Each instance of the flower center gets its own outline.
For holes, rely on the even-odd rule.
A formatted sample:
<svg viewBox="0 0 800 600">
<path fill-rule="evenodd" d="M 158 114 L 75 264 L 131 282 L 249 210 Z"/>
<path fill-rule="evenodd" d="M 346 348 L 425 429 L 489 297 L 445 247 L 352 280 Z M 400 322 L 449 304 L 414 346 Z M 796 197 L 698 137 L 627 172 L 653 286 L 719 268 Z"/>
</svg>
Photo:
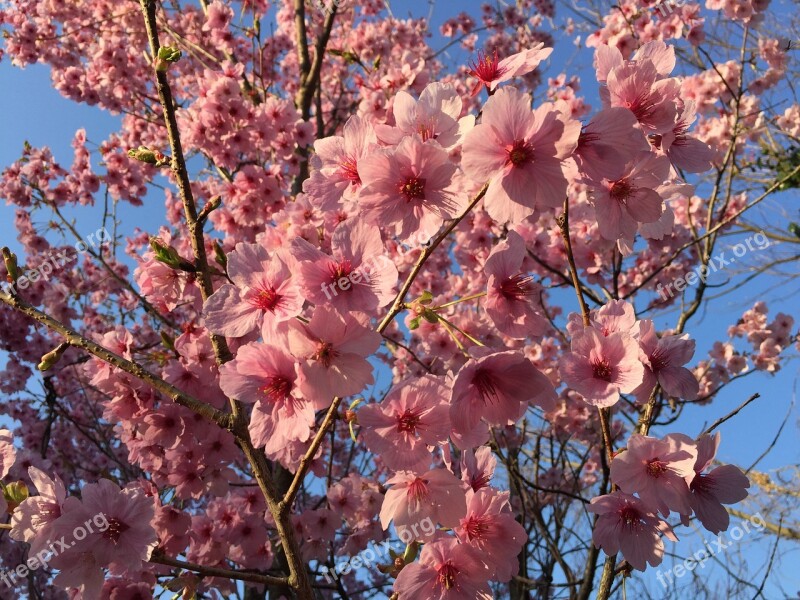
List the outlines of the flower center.
<svg viewBox="0 0 800 600">
<path fill-rule="evenodd" d="M 624 506 L 619 513 L 620 519 L 628 528 L 637 529 L 641 526 L 641 516 L 638 510 L 630 506 Z"/>
<path fill-rule="evenodd" d="M 610 382 L 611 378 L 612 370 L 607 360 L 599 360 L 592 363 L 592 368 L 594 377 L 605 381 Z"/>
<path fill-rule="evenodd" d="M 425 179 L 416 177 L 410 177 L 402 185 L 400 189 L 401 194 L 405 197 L 408 202 L 425 198 L 424 191 L 425 193 Z"/>
<path fill-rule="evenodd" d="M 485 404 L 493 404 L 499 401 L 499 393 L 497 389 L 497 382 L 495 378 L 490 372 L 483 369 L 478 369 L 473 378 L 472 382 L 480 394 Z"/>
<path fill-rule="evenodd" d="M 657 348 L 649 358 L 651 370 L 655 372 L 662 370 L 668 366 L 670 362 L 668 357 L 658 350 Z"/>
<path fill-rule="evenodd" d="M 471 68 L 469 74 L 479 79 L 486 84 L 498 79 L 509 70 L 505 67 L 500 67 L 499 64 L 500 61 L 496 49 L 492 55 L 488 55 L 478 50 L 478 59 L 470 64 Z"/>
<path fill-rule="evenodd" d="M 419 503 L 428 496 L 427 480 L 424 480 L 420 478 L 416 478 L 409 486 L 407 492 L 407 496 L 409 497 L 417 503 Z"/>
<path fill-rule="evenodd" d="M 519 273 L 503 281 L 500 287 L 500 293 L 506 298 L 510 300 L 521 300 L 534 294 L 536 289 L 533 283 L 533 277 Z"/>
<path fill-rule="evenodd" d="M 259 389 L 271 402 L 275 403 L 283 401 L 290 396 L 292 388 L 292 382 L 283 376 L 272 376 L 267 378 L 265 384 Z"/>
<path fill-rule="evenodd" d="M 438 571 L 438 581 L 445 589 L 449 590 L 455 587 L 455 581 L 459 571 L 449 560 L 448 562 L 441 566 Z"/>
<path fill-rule="evenodd" d="M 420 421 L 420 416 L 407 409 L 404 413 L 397 415 L 397 432 L 406 432 L 415 433 L 416 427 Z"/>
<path fill-rule="evenodd" d="M 271 286 L 265 286 L 258 291 L 255 297 L 251 299 L 250 303 L 254 306 L 262 310 L 270 312 L 274 312 L 280 303 L 283 297 Z"/>
<path fill-rule="evenodd" d="M 353 184 L 361 185 L 361 180 L 357 168 L 356 160 L 352 157 L 346 157 L 340 164 L 340 174 Z"/>
<path fill-rule="evenodd" d="M 482 488 L 487 486 L 491 478 L 486 472 L 482 472 L 474 475 L 470 478 L 470 485 L 473 491 L 477 491 Z"/>
<path fill-rule="evenodd" d="M 506 147 L 506 151 L 508 155 L 507 164 L 510 164 L 516 167 L 521 166 L 530 162 L 533 160 L 533 154 L 531 146 L 523 140 L 516 140 L 514 144 Z"/>
<path fill-rule="evenodd" d="M 484 516 L 484 517 L 472 515 L 467 520 L 467 521 L 464 525 L 464 529 L 467 535 L 468 540 L 478 539 L 483 537 L 488 532 L 489 528 L 488 519 Z"/>
<path fill-rule="evenodd" d="M 587 145 L 597 141 L 600 139 L 600 135 L 595 132 L 587 132 L 584 126 L 582 129 L 578 139 L 578 149 L 582 149 Z"/>
<path fill-rule="evenodd" d="M 337 263 L 329 263 L 329 269 L 332 279 L 336 280 L 341 277 L 345 277 L 349 276 L 353 269 L 351 262 L 347 259 L 344 259 Z"/>
<path fill-rule="evenodd" d="M 103 536 L 116 544 L 120 538 L 122 534 L 130 528 L 128 525 L 115 518 L 107 518 L 108 528 L 103 532 Z"/>
<path fill-rule="evenodd" d="M 333 360 L 338 354 L 333 348 L 333 344 L 326 342 L 320 341 L 317 346 L 317 350 L 313 358 L 319 361 L 327 368 L 329 368 Z"/>
<path fill-rule="evenodd" d="M 613 183 L 611 188 L 609 191 L 610 197 L 614 200 L 621 203 L 625 203 L 631 195 L 634 189 L 629 180 L 625 179 L 621 179 Z"/>
<path fill-rule="evenodd" d="M 417 132 L 421 137 L 423 142 L 432 139 L 436 139 L 438 135 L 435 130 L 435 124 L 432 118 L 427 121 L 422 121 L 417 124 Z"/>
<path fill-rule="evenodd" d="M 668 470 L 667 464 L 657 458 L 647 462 L 647 466 L 646 468 L 648 475 L 657 479 L 664 473 Z"/>
<path fill-rule="evenodd" d="M 640 93 L 634 98 L 624 103 L 634 114 L 640 123 L 644 123 L 650 119 L 653 115 L 655 113 L 656 103 L 649 89 Z"/>
</svg>

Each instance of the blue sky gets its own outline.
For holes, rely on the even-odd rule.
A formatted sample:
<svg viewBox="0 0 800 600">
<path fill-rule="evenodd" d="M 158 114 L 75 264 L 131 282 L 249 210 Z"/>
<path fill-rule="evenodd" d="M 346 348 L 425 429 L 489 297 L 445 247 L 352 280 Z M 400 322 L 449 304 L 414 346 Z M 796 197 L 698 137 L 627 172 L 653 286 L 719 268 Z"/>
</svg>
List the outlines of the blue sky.
<svg viewBox="0 0 800 600">
<path fill-rule="evenodd" d="M 800 446 L 797 434 L 798 408 L 794 405 L 799 371 L 797 360 L 791 360 L 777 375 L 755 374 L 731 385 L 722 392 L 712 405 L 687 409 L 677 426 L 684 433 L 695 436 L 709 423 L 726 414 L 755 392 L 761 393 L 762 397 L 721 428 L 723 439 L 719 459 L 745 467 L 750 465 L 771 443 L 785 414 L 791 410 L 785 431 L 772 452 L 759 464 L 758 469 L 764 471 L 788 464 L 800 464 Z M 48 70 L 39 64 L 23 70 L 12 67 L 6 59 L 0 65 L 0 169 L 18 158 L 25 139 L 35 146 L 48 145 L 62 164 L 69 165 L 72 159 L 71 139 L 78 128 L 86 128 L 89 141 L 98 143 L 118 127 L 118 120 L 89 107 L 66 100 L 50 87 Z M 701 310 L 689 324 L 688 330 L 698 342 L 698 357 L 703 357 L 714 340 L 726 340 L 726 329 L 759 298 L 768 300 L 771 318 L 779 309 L 800 318 L 794 297 L 798 290 L 797 283 L 775 290 L 776 280 L 762 276 L 745 289 L 736 291 L 716 301 L 711 314 Z M 585 50 L 576 56 L 571 39 L 558 38 L 558 45 L 547 74 L 552 76 L 566 70 L 569 75 L 576 73 L 583 75 L 583 92 L 593 103 L 595 83 L 587 69 L 591 64 L 591 53 Z M 123 231 L 130 232 L 134 225 L 154 231 L 163 221 L 163 204 L 160 197 L 154 197 L 142 207 L 136 209 L 121 203 Z M 18 249 L 13 221 L 13 208 L 0 203 L 0 239 L 3 245 Z M 788 555 L 779 570 L 788 591 L 800 589 L 800 573 L 788 567 L 793 555 Z M 426 2 L 391 2 L 396 16 L 406 15 L 410 9 L 416 17 L 428 13 Z M 97 213 L 83 213 L 77 227 L 84 233 L 95 231 L 99 225 Z M 435 4 L 434 24 L 457 11 L 448 9 L 448 1 Z M 657 319 L 658 325 L 665 327 L 674 326 L 675 313 Z M 459 2 L 459 9 L 470 10 L 480 3 L 471 0 Z M 576 310 L 566 296 L 565 310 Z M 683 553 L 689 548 L 681 543 L 676 548 Z M 569 69 L 563 65 L 572 59 Z M 796 189 L 792 199 L 797 202 Z M 720 250 L 729 243 L 723 241 Z"/>
</svg>

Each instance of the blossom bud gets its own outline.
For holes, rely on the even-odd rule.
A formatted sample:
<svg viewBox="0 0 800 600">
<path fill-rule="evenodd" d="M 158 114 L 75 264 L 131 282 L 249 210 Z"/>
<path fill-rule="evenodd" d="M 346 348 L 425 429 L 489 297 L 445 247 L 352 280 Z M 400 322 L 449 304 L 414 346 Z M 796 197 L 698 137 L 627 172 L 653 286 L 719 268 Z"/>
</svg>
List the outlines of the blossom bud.
<svg viewBox="0 0 800 600">
<path fill-rule="evenodd" d="M 419 549 L 419 545 L 416 541 L 412 541 L 407 547 L 402 558 L 404 564 L 408 564 L 412 562 L 416 559 Z"/>
<path fill-rule="evenodd" d="M 150 237 L 150 245 L 155 254 L 155 259 L 175 269 L 193 273 L 197 272 L 194 265 L 180 256 L 176 249 L 170 246 L 165 246 L 158 237 Z"/>
<path fill-rule="evenodd" d="M 2 247 L 2 255 L 8 275 L 7 276 L 9 283 L 16 283 L 19 276 L 18 264 L 16 255 L 10 251 L 9 247 Z"/>
<path fill-rule="evenodd" d="M 157 150 L 152 150 L 145 146 L 139 146 L 138 148 L 128 150 L 127 155 L 131 158 L 158 167 L 168 165 L 170 161 L 169 157 Z"/>
<path fill-rule="evenodd" d="M 3 494 L 8 505 L 8 511 L 12 512 L 23 502 L 29 497 L 29 491 L 26 485 L 23 481 L 18 481 L 3 486 Z"/>
<path fill-rule="evenodd" d="M 210 214 L 212 212 L 218 208 L 221 204 L 221 196 L 215 196 L 208 201 L 203 207 L 199 214 L 197 219 L 199 223 L 204 223 Z"/>
<path fill-rule="evenodd" d="M 170 46 L 159 47 L 156 63 L 156 70 L 160 72 L 167 72 L 170 63 L 175 63 L 181 58 L 182 54 L 181 50 L 176 47 Z"/>
<path fill-rule="evenodd" d="M 161 330 L 160 336 L 165 347 L 170 351 L 175 352 L 174 338 L 165 332 Z"/>
<path fill-rule="evenodd" d="M 227 258 L 219 242 L 215 240 L 213 243 L 213 247 L 215 258 L 215 262 L 217 262 L 223 269 L 227 269 Z"/>
<path fill-rule="evenodd" d="M 43 355 L 39 364 L 37 365 L 37 369 L 41 371 L 48 371 L 53 365 L 59 361 L 69 346 L 68 342 L 62 342 L 53 350 Z"/>
</svg>

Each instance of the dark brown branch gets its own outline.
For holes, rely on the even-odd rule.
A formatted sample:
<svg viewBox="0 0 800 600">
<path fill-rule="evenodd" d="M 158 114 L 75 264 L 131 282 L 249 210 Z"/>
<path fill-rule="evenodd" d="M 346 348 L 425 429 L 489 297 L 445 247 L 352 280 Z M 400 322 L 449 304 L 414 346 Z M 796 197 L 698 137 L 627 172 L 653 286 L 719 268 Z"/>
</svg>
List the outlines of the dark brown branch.
<svg viewBox="0 0 800 600">
<path fill-rule="evenodd" d="M 206 577 L 215 577 L 263 584 L 268 585 L 286 585 L 288 580 L 284 577 L 278 577 L 216 567 L 210 567 L 183 561 L 169 557 L 156 550 L 150 558 L 149 562 L 182 569 L 193 572 Z"/>
</svg>

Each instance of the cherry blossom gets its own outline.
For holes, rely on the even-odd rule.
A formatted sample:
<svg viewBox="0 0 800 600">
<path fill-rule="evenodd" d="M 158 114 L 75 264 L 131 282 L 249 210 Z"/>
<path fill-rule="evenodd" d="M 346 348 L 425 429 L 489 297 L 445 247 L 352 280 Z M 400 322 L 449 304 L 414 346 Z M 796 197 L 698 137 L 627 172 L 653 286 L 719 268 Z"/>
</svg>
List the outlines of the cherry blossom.
<svg viewBox="0 0 800 600">
<path fill-rule="evenodd" d="M 380 456 L 389 468 L 398 470 L 425 471 L 429 468 L 432 458 L 429 448 L 446 443 L 450 430 L 449 407 L 446 402 L 447 389 L 443 383 L 430 375 L 395 387 L 379 404 L 371 404 L 361 407 L 358 412 L 358 420 L 365 443 L 370 450 Z"/>
<path fill-rule="evenodd" d="M 394 587 L 399 599 L 428 598 L 432 600 L 490 600 L 493 596 L 486 580 L 486 569 L 469 546 L 459 543 L 453 539 L 443 539 L 425 545 L 420 556 L 420 560 L 404 567 L 396 579 Z"/>
<path fill-rule="evenodd" d="M 721 436 L 718 431 L 715 435 L 702 435 L 697 441 L 697 458 L 694 468 L 694 475 L 691 479 L 690 486 L 691 494 L 690 503 L 692 510 L 704 527 L 712 533 L 717 534 L 728 529 L 730 522 L 730 516 L 722 504 L 733 504 L 743 500 L 748 496 L 749 480 L 736 465 L 723 465 L 713 468 L 710 472 L 703 474 L 712 464 L 719 446 Z"/>
<path fill-rule="evenodd" d="M 205 324 L 212 331 L 233 337 L 242 337 L 263 324 L 269 327 L 298 315 L 304 302 L 296 281 L 292 276 L 294 261 L 289 253 L 279 252 L 272 256 L 261 246 L 254 244 L 241 244 L 228 256 L 228 274 L 235 285 L 223 284 L 205 303 Z"/>
<path fill-rule="evenodd" d="M 664 552 L 664 546 L 661 535 L 673 541 L 678 540 L 667 523 L 659 518 L 643 501 L 631 495 L 617 491 L 610 494 L 593 498 L 587 510 L 599 516 L 592 537 L 595 546 L 602 549 L 609 555 L 614 555 L 619 552 L 633 568 L 644 571 L 648 564 L 655 567 L 662 563 Z"/>
<path fill-rule="evenodd" d="M 695 443 L 683 434 L 670 434 L 660 439 L 634 434 L 628 439 L 627 450 L 615 457 L 611 464 L 611 479 L 622 491 L 630 494 L 637 493 L 646 505 L 654 507 L 664 516 L 668 516 L 671 510 L 681 513 L 689 512 L 690 491 L 688 486 L 694 477 L 693 469 L 698 453 Z"/>
<path fill-rule="evenodd" d="M 467 508 L 465 493 L 465 485 L 449 471 L 443 468 L 437 468 L 419 474 L 407 471 L 400 471 L 385 482 L 392 487 L 386 492 L 380 511 L 380 521 L 384 531 L 392 522 L 399 535 L 430 542 L 434 535 L 428 532 L 418 526 L 424 519 L 429 518 L 436 524 L 452 528 L 458 526 L 459 520 L 465 516 Z"/>
<path fill-rule="evenodd" d="M 606 336 L 601 335 L 593 327 L 586 327 L 583 332 L 573 336 L 570 352 L 564 355 L 560 368 L 563 379 L 570 387 L 581 394 L 587 402 L 600 407 L 612 406 L 618 402 L 620 393 L 631 393 L 642 383 L 644 376 L 644 367 L 639 359 L 639 348 L 634 339 L 624 333 L 612 333 Z"/>
<path fill-rule="evenodd" d="M 555 404 L 555 392 L 551 383 L 527 358 L 515 351 L 496 352 L 474 351 L 475 358 L 470 359 L 458 372 L 451 384 L 450 409 L 450 418 L 453 425 L 454 441 L 460 448 L 474 448 L 488 441 L 488 425 L 499 427 L 513 424 L 521 418 L 531 402 L 548 410 Z"/>
<path fill-rule="evenodd" d="M 372 374 L 373 367 L 365 359 L 380 346 L 380 336 L 365 325 L 367 318 L 359 319 L 357 314 L 342 314 L 331 308 L 322 306 L 316 309 L 309 323 L 305 325 L 293 322 L 288 333 L 289 349 L 294 356 L 302 361 L 298 369 L 301 377 L 300 388 L 303 397 L 313 402 L 316 409 L 324 408 L 329 404 L 332 396 L 348 396 L 358 393 L 366 386 L 374 382 Z"/>
<path fill-rule="evenodd" d="M 556 104 L 544 103 L 532 111 L 530 98 L 515 88 L 502 88 L 489 99 L 484 107 L 480 123 L 465 137 L 462 162 L 465 174 L 479 183 L 491 181 L 485 199 L 485 208 L 492 218 L 501 222 L 509 221 L 516 223 L 533 214 L 534 210 L 562 205 L 567 185 L 568 159 L 577 147 L 581 123 L 569 118 Z"/>
<path fill-rule="evenodd" d="M 491 95 L 496 90 L 498 85 L 513 78 L 527 74 L 535 68 L 552 53 L 553 48 L 544 48 L 542 43 L 522 52 L 500 59 L 496 51 L 491 55 L 479 51 L 477 58 L 471 65 L 470 75 L 479 79 L 472 91 L 473 96 L 477 95 L 485 86 Z"/>
</svg>

